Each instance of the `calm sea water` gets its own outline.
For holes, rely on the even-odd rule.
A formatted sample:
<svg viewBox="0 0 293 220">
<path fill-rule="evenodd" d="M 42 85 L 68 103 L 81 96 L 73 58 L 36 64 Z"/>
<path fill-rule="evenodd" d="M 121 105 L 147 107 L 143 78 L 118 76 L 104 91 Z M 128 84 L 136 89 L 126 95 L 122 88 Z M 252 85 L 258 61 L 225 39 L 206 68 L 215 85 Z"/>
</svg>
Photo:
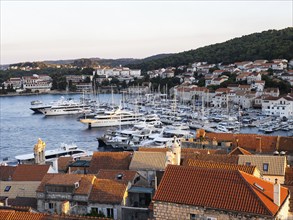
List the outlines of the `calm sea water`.
<svg viewBox="0 0 293 220">
<path fill-rule="evenodd" d="M 91 151 L 96 151 L 99 143 L 96 141 L 96 137 L 100 136 L 105 132 L 105 128 L 96 128 L 88 129 L 87 126 L 79 122 L 76 115 L 66 116 L 51 116 L 47 117 L 41 114 L 34 114 L 32 110 L 29 109 L 31 106 L 30 102 L 34 100 L 40 100 L 44 103 L 49 103 L 57 100 L 62 96 L 65 98 L 72 98 L 77 101 L 82 96 L 79 94 L 69 95 L 54 95 L 48 94 L 46 95 L 20 96 L 6 97 L 0 97 L 0 161 L 6 157 L 13 159 L 16 155 L 28 153 L 32 153 L 34 145 L 37 143 L 38 138 L 41 138 L 46 144 L 46 149 L 54 149 L 59 147 L 61 143 L 69 144 L 74 143 L 79 147 Z M 98 99 L 102 102 L 112 102 L 112 94 L 101 94 Z M 119 103 L 121 96 L 119 95 L 114 95 L 114 102 Z"/>
</svg>

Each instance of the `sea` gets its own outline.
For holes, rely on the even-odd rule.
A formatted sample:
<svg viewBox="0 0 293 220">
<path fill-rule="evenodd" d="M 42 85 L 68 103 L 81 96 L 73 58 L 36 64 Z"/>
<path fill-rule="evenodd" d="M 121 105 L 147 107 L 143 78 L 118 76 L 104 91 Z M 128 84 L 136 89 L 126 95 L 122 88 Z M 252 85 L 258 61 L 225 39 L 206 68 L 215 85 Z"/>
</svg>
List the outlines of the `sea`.
<svg viewBox="0 0 293 220">
<path fill-rule="evenodd" d="M 46 149 L 55 149 L 61 146 L 61 144 L 75 144 L 82 149 L 90 151 L 98 151 L 98 142 L 96 138 L 102 136 L 108 128 L 96 128 L 88 129 L 87 125 L 80 123 L 77 115 L 53 116 L 45 116 L 42 114 L 36 114 L 30 109 L 31 105 L 31 101 L 38 100 L 42 101 L 44 103 L 50 103 L 59 100 L 62 96 L 67 99 L 79 100 L 82 96 L 82 94 L 46 94 L 42 95 L 14 96 L 0 96 L 0 164 L 3 159 L 13 160 L 16 155 L 32 153 L 34 146 L 40 137 L 46 144 Z M 97 100 L 95 101 L 112 103 L 113 102 L 117 104 L 121 101 L 121 95 L 117 94 L 99 94 L 98 97 L 91 97 Z"/>
<path fill-rule="evenodd" d="M 77 115 L 57 116 L 45 116 L 42 114 L 36 114 L 30 109 L 31 105 L 31 101 L 38 100 L 42 101 L 44 103 L 50 103 L 59 100 L 62 96 L 66 99 L 78 100 L 83 96 L 80 94 L 42 94 L 37 95 L 17 96 L 0 96 L 0 164 L 3 159 L 13 160 L 16 155 L 32 153 L 34 146 L 40 137 L 46 144 L 46 149 L 55 149 L 61 146 L 61 144 L 74 144 L 85 150 L 92 151 L 101 151 L 105 149 L 98 148 L 98 144 L 97 137 L 101 137 L 109 128 L 93 128 L 89 129 L 87 125 L 80 123 Z M 112 103 L 119 104 L 123 96 L 119 94 L 100 94 L 97 96 L 92 98 L 101 103 Z M 243 133 L 258 133 L 258 128 L 243 127 L 240 132 Z M 268 135 L 293 136 L 293 131 L 283 132 L 285 131 L 278 131 Z"/>
</svg>

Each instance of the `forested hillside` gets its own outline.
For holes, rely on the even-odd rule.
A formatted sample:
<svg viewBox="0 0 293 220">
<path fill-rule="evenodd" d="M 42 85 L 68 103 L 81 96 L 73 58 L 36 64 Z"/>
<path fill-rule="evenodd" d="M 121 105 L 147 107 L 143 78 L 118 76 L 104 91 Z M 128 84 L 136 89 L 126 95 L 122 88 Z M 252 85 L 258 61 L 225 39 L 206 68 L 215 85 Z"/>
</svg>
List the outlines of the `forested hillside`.
<svg viewBox="0 0 293 220">
<path fill-rule="evenodd" d="M 231 63 L 239 61 L 262 59 L 266 59 L 268 60 L 280 58 L 291 59 L 293 58 L 293 28 L 292 27 L 280 30 L 270 30 L 259 33 L 255 33 L 230 40 L 223 43 L 219 43 L 180 53 L 171 55 L 160 59 L 144 60 L 141 63 L 129 65 L 130 68 L 139 68 L 143 70 L 147 70 L 156 69 L 162 67 L 185 65 L 196 61 L 206 61 L 210 63 Z"/>
</svg>

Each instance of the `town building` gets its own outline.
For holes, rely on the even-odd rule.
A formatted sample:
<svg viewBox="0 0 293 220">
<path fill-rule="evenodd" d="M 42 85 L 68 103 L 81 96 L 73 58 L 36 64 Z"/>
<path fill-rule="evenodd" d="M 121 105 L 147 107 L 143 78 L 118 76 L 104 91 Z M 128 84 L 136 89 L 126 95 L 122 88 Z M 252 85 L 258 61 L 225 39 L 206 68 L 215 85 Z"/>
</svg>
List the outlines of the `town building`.
<svg viewBox="0 0 293 220">
<path fill-rule="evenodd" d="M 154 219 L 210 219 L 214 220 L 235 219 L 288 219 L 289 203 L 289 190 L 281 186 L 278 182 L 272 183 L 268 182 L 239 170 L 228 170 L 212 169 L 193 167 L 188 167 L 169 165 L 166 170 L 161 183 L 153 199 L 153 207 Z"/>
</svg>

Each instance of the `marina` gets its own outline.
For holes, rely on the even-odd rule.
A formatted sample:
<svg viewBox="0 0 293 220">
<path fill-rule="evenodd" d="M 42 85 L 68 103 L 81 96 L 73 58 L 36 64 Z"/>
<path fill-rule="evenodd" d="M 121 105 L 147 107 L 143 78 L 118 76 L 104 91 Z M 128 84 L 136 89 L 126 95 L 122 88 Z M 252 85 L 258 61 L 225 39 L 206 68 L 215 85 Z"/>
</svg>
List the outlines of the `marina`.
<svg viewBox="0 0 293 220">
<path fill-rule="evenodd" d="M 75 144 L 82 149 L 91 151 L 118 150 L 136 150 L 139 146 L 158 147 L 166 147 L 173 136 L 182 137 L 187 137 L 194 136 L 197 129 L 203 129 L 208 132 L 231 133 L 254 133 L 270 135 L 293 136 L 293 120 L 289 119 L 285 121 L 279 118 L 265 116 L 258 110 L 247 110 L 239 116 L 239 109 L 230 110 L 228 114 L 221 110 L 207 107 L 178 104 L 174 99 L 170 100 L 166 99 L 166 95 L 158 95 L 156 100 L 153 99 L 148 101 L 143 99 L 151 96 L 132 97 L 124 100 L 122 105 L 122 95 L 116 94 L 102 94 L 95 98 L 91 98 L 91 112 L 86 114 L 70 114 L 49 116 L 33 113 L 31 102 L 36 98 L 32 96 L 1 97 L 1 123 L 0 146 L 0 162 L 5 158 L 13 158 L 17 155 L 24 154 L 30 152 L 37 138 L 42 138 L 47 144 L 47 149 L 54 149 L 58 147 L 60 143 Z M 66 95 L 48 95 L 38 95 L 38 99 L 45 105 L 56 106 L 57 100 L 71 99 L 65 103 L 69 102 L 73 103 L 81 98 L 82 94 Z M 141 100 L 140 105 L 137 104 L 139 99 Z"/>
</svg>

